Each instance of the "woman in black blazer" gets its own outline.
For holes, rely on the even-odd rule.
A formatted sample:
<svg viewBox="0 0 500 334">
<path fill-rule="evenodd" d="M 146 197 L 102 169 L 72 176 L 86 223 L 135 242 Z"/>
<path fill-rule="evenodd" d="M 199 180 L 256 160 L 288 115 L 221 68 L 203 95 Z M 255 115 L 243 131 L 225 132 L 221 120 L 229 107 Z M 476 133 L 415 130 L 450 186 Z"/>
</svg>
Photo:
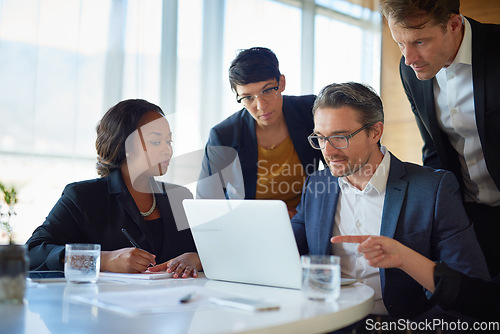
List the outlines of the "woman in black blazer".
<svg viewBox="0 0 500 334">
<path fill-rule="evenodd" d="M 101 245 L 101 271 L 124 272 L 142 272 L 149 267 L 150 271 L 166 270 L 174 273 L 174 277 L 196 276 L 201 267 L 192 236 L 187 224 L 181 202 L 186 198 L 192 198 L 192 194 L 184 187 L 155 181 L 153 177 L 165 174 L 172 156 L 172 133 L 163 112 L 159 107 L 144 100 L 125 100 L 110 108 L 98 124 L 96 146 L 98 156 L 97 170 L 101 178 L 69 184 L 43 224 L 37 228 L 27 242 L 31 270 L 63 270 L 65 243 L 96 243 Z M 140 248 L 131 247 L 131 243 L 121 230 L 125 228 Z"/>
</svg>

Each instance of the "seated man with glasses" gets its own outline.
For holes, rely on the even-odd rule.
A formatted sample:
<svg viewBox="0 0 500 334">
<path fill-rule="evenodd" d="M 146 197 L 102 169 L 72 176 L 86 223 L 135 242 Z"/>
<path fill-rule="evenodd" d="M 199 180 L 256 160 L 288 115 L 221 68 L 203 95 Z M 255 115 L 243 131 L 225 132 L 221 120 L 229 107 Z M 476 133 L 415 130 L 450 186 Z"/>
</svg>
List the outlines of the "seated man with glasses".
<svg viewBox="0 0 500 334">
<path fill-rule="evenodd" d="M 232 62 L 229 69 L 229 79 L 231 87 L 235 94 L 237 102 L 242 104 L 242 109 L 211 129 L 204 156 L 202 172 L 197 188 L 197 198 L 281 199 L 286 203 L 291 217 L 295 214 L 305 178 L 317 169 L 322 158 L 321 152 L 312 149 L 306 140 L 313 128 L 312 107 L 315 95 L 295 96 L 282 96 L 285 86 L 285 76 L 280 73 L 278 60 L 275 54 L 267 48 L 256 47 L 241 51 Z"/>
<path fill-rule="evenodd" d="M 451 172 L 424 167 L 400 161 L 380 144 L 384 126 L 384 118 L 382 102 L 377 94 L 370 88 L 361 84 L 349 82 L 341 84 L 332 84 L 322 89 L 313 106 L 314 122 L 314 131 L 308 138 L 311 146 L 322 153 L 329 168 L 310 175 L 305 183 L 301 200 L 292 224 L 300 254 L 333 254 L 341 257 L 342 276 L 357 279 L 373 288 L 375 292 L 375 305 L 372 313 L 376 315 L 420 320 L 425 317 L 450 316 L 442 310 L 433 306 L 423 288 L 414 280 L 399 269 L 382 269 L 370 267 L 365 259 L 356 252 L 356 244 L 342 243 L 330 244 L 331 236 L 350 235 L 383 235 L 394 239 L 432 260 L 445 262 L 448 266 L 465 274 L 484 279 L 489 279 L 487 267 L 472 226 L 463 208 L 457 181 Z"/>
</svg>

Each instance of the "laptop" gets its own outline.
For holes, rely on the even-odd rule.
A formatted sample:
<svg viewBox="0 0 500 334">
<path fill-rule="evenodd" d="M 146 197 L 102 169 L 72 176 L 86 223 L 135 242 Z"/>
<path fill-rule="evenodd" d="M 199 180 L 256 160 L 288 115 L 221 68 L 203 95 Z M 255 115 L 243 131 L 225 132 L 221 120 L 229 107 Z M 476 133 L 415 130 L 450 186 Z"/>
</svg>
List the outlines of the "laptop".
<svg viewBox="0 0 500 334">
<path fill-rule="evenodd" d="M 183 203 L 186 214 L 202 265 L 205 276 L 210 279 L 296 289 L 301 289 L 301 264 L 298 250 L 285 203 L 279 200 L 253 200 L 185 199 Z"/>
</svg>

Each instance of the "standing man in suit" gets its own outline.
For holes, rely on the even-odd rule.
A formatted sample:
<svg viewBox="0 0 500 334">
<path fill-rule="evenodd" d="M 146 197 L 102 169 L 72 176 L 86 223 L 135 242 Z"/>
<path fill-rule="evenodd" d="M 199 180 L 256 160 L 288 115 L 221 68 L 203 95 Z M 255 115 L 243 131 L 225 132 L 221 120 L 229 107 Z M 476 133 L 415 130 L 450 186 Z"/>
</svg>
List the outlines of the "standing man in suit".
<svg viewBox="0 0 500 334">
<path fill-rule="evenodd" d="M 384 119 L 382 102 L 377 94 L 366 85 L 351 83 L 332 84 L 323 88 L 313 105 L 314 131 L 308 138 L 312 147 L 321 151 L 329 168 L 315 173 L 307 178 L 297 213 L 291 220 L 300 254 L 334 254 L 342 257 L 342 276 L 356 278 L 375 289 L 375 305 L 373 314 L 409 319 L 440 316 L 437 309 L 430 310 L 432 305 L 421 286 L 409 276 L 397 269 L 381 269 L 370 267 L 365 259 L 357 255 L 355 244 L 330 244 L 330 237 L 341 235 L 383 235 L 394 239 L 434 261 L 442 261 L 452 268 L 468 275 L 488 279 L 488 270 L 471 224 L 462 206 L 457 181 L 451 172 L 401 162 L 380 144 L 384 126 Z"/>
<path fill-rule="evenodd" d="M 500 88 L 498 80 L 500 73 L 500 44 L 500 25 L 483 24 L 459 14 L 460 0 L 386 0 L 380 4 L 383 15 L 387 18 L 390 30 L 403 55 L 400 64 L 401 79 L 424 142 L 423 151 L 423 165 L 451 170 L 459 181 L 462 198 L 467 213 L 472 222 L 492 276 L 500 274 L 500 244 L 497 240 L 500 230 Z"/>
</svg>

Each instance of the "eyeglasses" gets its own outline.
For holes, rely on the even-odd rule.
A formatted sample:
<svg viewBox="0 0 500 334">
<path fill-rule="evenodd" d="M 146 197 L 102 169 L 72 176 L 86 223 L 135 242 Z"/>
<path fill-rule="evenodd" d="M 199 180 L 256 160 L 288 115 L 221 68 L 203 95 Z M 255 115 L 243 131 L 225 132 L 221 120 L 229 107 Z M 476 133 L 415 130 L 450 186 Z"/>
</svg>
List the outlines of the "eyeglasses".
<svg viewBox="0 0 500 334">
<path fill-rule="evenodd" d="M 337 149 L 346 149 L 349 145 L 349 139 L 353 137 L 373 124 L 366 124 L 361 128 L 348 135 L 334 135 L 326 137 L 313 134 L 308 136 L 308 140 L 311 146 L 315 149 L 320 150 L 325 149 L 327 140 L 331 146 Z"/>
<path fill-rule="evenodd" d="M 245 106 L 251 106 L 256 100 L 258 98 L 268 101 L 272 99 L 276 98 L 278 89 L 279 89 L 279 86 L 275 86 L 264 90 L 259 94 L 255 95 L 249 95 L 238 98 L 237 99 L 237 103 L 241 103 Z"/>
</svg>

